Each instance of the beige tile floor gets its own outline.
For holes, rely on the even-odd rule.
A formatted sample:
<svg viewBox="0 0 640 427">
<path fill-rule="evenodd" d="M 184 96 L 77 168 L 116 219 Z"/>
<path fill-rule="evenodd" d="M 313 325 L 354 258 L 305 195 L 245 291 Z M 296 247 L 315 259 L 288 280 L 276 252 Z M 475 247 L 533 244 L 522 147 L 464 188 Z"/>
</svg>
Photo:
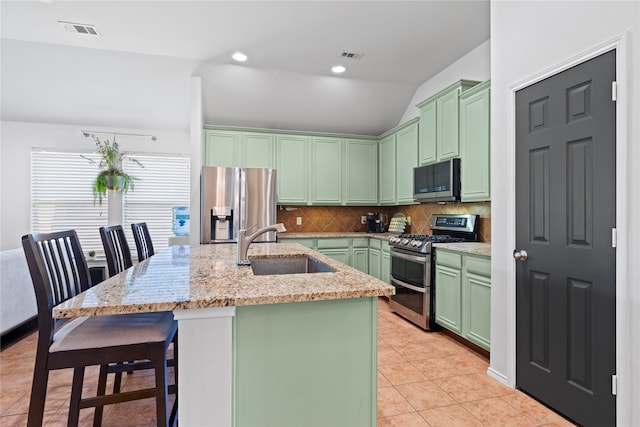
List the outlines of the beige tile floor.
<svg viewBox="0 0 640 427">
<path fill-rule="evenodd" d="M 379 300 L 378 343 L 378 426 L 410 427 L 503 426 L 574 426 L 570 422 L 523 393 L 505 386 L 487 375 L 489 361 L 441 332 L 431 333 L 425 332 L 391 312 L 386 302 Z"/>
<path fill-rule="evenodd" d="M 487 376 L 488 361 L 442 333 L 427 333 L 412 325 L 391 312 L 383 299 L 379 301 L 378 388 L 378 426 L 424 427 L 490 426 L 572 426 L 568 421 L 522 393 L 507 387 Z M 37 334 L 33 333 L 0 353 L 0 427 L 26 426 Z M 152 398 L 109 406 L 105 410 L 103 425 L 123 427 L 155 426 L 155 406 Z M 71 371 L 65 370 L 52 373 L 49 384 L 44 423 L 47 427 L 66 425 L 71 382 Z M 140 371 L 124 378 L 124 390 L 153 384 L 152 371 Z M 88 393 L 95 392 L 97 374 L 88 372 L 85 388 Z M 82 410 L 80 425 L 92 424 L 93 410 Z"/>
</svg>

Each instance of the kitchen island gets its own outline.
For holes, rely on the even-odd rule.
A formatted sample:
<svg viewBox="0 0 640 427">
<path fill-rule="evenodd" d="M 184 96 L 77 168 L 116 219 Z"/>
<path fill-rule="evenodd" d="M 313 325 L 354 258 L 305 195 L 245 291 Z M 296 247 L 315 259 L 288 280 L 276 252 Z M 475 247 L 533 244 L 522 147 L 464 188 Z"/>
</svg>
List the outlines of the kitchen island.
<svg viewBox="0 0 640 427">
<path fill-rule="evenodd" d="M 235 266 L 235 244 L 171 247 L 111 278 L 55 308 L 54 316 L 65 317 L 158 311 L 173 311 L 179 325 L 179 420 L 183 426 L 328 425 L 369 426 L 376 425 L 377 297 L 394 293 L 393 287 L 310 249 L 291 243 L 261 243 L 250 246 L 248 258 L 291 258 L 309 256 L 329 266 L 333 272 L 257 276 L 249 266 Z"/>
</svg>

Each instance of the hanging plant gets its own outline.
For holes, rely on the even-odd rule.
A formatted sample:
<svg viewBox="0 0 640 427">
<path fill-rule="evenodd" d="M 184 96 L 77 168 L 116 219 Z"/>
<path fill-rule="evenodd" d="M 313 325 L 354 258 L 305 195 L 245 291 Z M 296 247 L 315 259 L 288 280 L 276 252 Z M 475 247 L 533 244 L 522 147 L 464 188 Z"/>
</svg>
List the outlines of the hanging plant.
<svg viewBox="0 0 640 427">
<path fill-rule="evenodd" d="M 107 139 L 103 141 L 94 135 L 93 138 L 99 155 L 101 155 L 101 159 L 98 165 L 99 172 L 94 181 L 92 187 L 94 198 L 94 206 L 97 200 L 100 206 L 107 194 L 107 190 L 119 191 L 124 194 L 133 189 L 136 178 L 126 173 L 122 168 L 122 162 L 125 154 L 120 151 L 114 135 L 113 143 Z M 144 167 L 137 159 L 131 158 L 129 159 L 141 167 Z M 95 161 L 85 156 L 81 156 L 94 163 Z"/>
</svg>

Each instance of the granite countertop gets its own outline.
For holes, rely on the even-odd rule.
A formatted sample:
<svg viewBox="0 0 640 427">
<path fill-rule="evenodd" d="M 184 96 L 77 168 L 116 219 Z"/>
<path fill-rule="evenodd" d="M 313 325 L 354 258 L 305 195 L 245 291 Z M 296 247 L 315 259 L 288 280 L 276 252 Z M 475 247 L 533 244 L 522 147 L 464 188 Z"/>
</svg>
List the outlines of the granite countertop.
<svg viewBox="0 0 640 427">
<path fill-rule="evenodd" d="M 459 243 L 436 243 L 433 245 L 436 249 L 439 248 L 465 253 L 472 254 L 487 256 L 491 256 L 491 243 L 475 242 L 461 242 Z"/>
<path fill-rule="evenodd" d="M 255 305 L 393 295 L 394 287 L 346 265 L 296 243 L 253 243 L 249 249 L 249 258 L 277 258 L 309 255 L 337 270 L 329 273 L 293 274 L 255 276 L 250 266 L 236 266 L 236 244 L 217 244 L 193 246 L 172 246 L 127 270 L 106 280 L 77 296 L 55 307 L 54 317 L 69 317 L 207 308 L 211 307 Z"/>
<path fill-rule="evenodd" d="M 388 241 L 389 238 L 395 234 L 388 233 L 378 233 L 356 232 L 297 232 L 299 233 L 291 232 L 287 232 L 283 233 L 278 233 L 278 239 L 290 239 L 313 238 L 356 238 L 360 237 L 369 238 L 374 238 Z"/>
</svg>

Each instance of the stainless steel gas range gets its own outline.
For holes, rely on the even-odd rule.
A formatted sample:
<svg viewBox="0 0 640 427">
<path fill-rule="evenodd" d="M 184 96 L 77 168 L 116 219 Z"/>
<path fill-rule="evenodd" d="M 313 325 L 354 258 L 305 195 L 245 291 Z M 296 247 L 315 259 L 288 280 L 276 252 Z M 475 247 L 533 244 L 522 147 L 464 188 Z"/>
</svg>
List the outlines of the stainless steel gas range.
<svg viewBox="0 0 640 427">
<path fill-rule="evenodd" d="M 478 231 L 479 215 L 449 214 L 434 214 L 431 218 L 430 225 L 433 235 L 425 235 L 404 234 L 389 238 L 391 261 L 391 284 L 396 287 L 396 294 L 390 297 L 389 305 L 392 310 L 425 330 L 435 330 L 439 328 L 435 323 L 435 298 L 436 286 L 434 279 L 433 244 L 467 241 L 478 241 Z"/>
</svg>

